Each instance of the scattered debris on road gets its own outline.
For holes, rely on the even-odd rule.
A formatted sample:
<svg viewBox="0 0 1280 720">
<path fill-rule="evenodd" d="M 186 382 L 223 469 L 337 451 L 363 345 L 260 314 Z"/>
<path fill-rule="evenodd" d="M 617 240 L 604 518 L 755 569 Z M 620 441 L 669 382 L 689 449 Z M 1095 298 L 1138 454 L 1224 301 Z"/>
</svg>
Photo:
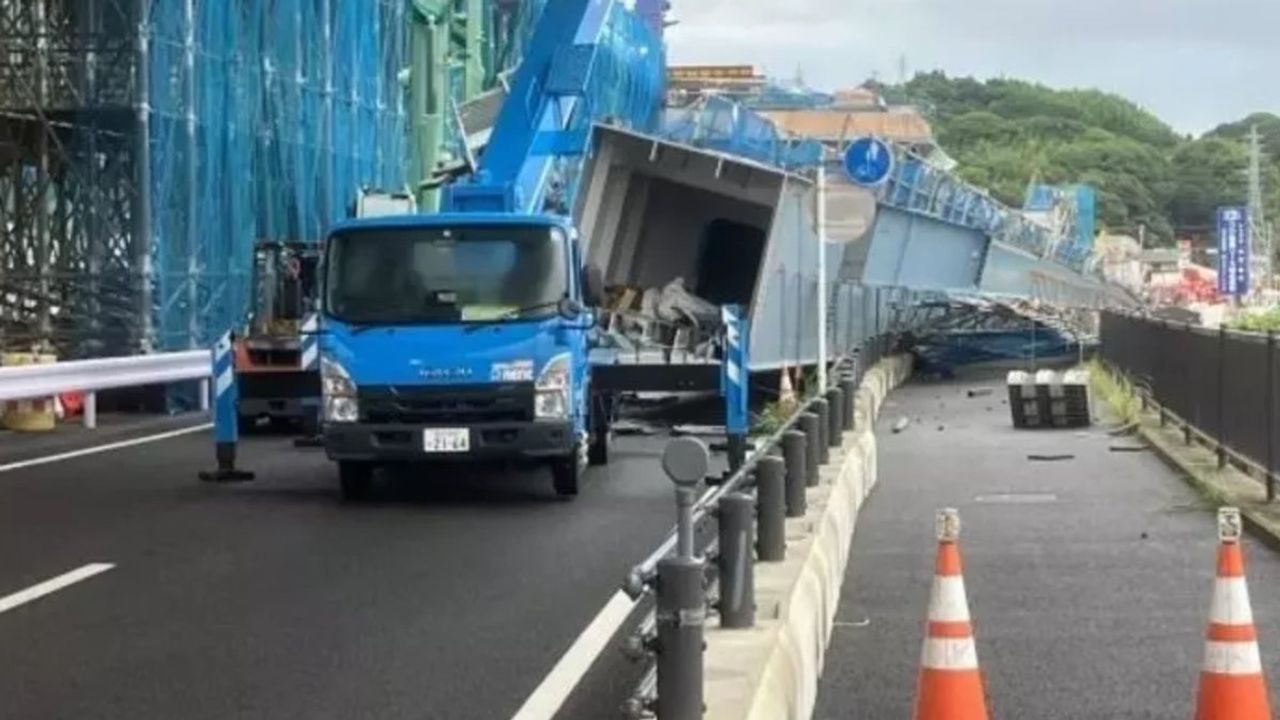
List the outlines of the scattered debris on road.
<svg viewBox="0 0 1280 720">
<path fill-rule="evenodd" d="M 1115 437 L 1131 435 L 1137 431 L 1138 427 L 1138 422 L 1131 422 L 1107 431 L 1109 436 Z"/>
<path fill-rule="evenodd" d="M 1149 446 L 1143 443 L 1114 443 L 1109 446 L 1109 450 L 1112 452 L 1141 452 L 1149 450 Z"/>
<path fill-rule="evenodd" d="M 1028 454 L 1026 458 L 1030 461 L 1049 462 L 1072 460 L 1076 457 L 1074 454 L 1065 453 L 1061 454 Z"/>
<path fill-rule="evenodd" d="M 707 437 L 724 436 L 726 432 L 724 426 L 699 425 L 691 424 L 675 425 L 671 429 L 671 435 L 676 437 L 683 436 L 690 436 Z"/>
<path fill-rule="evenodd" d="M 995 391 L 991 388 L 972 388 L 967 391 L 967 397 L 972 398 L 983 397 L 992 395 Z"/>
<path fill-rule="evenodd" d="M 649 436 L 657 434 L 658 430 L 652 425 L 648 423 L 629 419 L 623 419 L 615 422 L 612 427 L 613 432 L 620 436 Z"/>
<path fill-rule="evenodd" d="M 896 434 L 900 433 L 907 428 L 911 421 L 906 417 L 901 417 L 892 425 L 892 432 Z"/>
</svg>

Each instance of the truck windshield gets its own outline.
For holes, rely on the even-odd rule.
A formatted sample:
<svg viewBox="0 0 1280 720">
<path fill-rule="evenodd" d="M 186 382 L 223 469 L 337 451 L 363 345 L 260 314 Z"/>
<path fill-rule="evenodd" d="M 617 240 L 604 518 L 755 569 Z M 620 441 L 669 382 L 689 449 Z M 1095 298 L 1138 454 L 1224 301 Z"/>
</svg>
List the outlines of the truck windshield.
<svg viewBox="0 0 1280 720">
<path fill-rule="evenodd" d="M 554 315 L 556 303 L 568 293 L 564 234 L 558 228 L 543 226 L 481 226 L 461 228 L 387 228 L 350 230 L 333 235 L 329 241 L 325 308 L 336 319 L 357 324 L 428 324 L 527 319 Z"/>
</svg>

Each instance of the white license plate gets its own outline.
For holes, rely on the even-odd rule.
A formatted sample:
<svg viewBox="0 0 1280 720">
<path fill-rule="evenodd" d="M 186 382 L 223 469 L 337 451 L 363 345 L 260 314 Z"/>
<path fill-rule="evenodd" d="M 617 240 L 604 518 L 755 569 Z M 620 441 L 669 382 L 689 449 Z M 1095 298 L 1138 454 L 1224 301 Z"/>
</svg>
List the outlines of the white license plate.
<svg viewBox="0 0 1280 720">
<path fill-rule="evenodd" d="M 426 453 L 464 453 L 470 451 L 470 439 L 469 430 L 465 428 L 433 428 L 423 430 L 423 448 Z"/>
</svg>

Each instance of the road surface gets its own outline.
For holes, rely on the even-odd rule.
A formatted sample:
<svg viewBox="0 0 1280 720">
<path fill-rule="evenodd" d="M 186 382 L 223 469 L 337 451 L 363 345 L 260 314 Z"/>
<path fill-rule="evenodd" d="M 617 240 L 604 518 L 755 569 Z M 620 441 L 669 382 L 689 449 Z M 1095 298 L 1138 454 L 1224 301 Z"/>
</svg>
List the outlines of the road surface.
<svg viewBox="0 0 1280 720">
<path fill-rule="evenodd" d="M 627 569 L 651 550 L 670 529 L 674 511 L 670 484 L 657 470 L 661 438 L 625 438 L 609 470 L 596 471 L 576 502 L 557 501 L 543 472 L 474 473 L 466 467 L 444 468 L 397 480 L 376 503 L 349 505 L 340 502 L 334 470 L 318 450 L 296 450 L 285 437 L 253 438 L 242 444 L 242 465 L 259 473 L 256 483 L 231 486 L 200 485 L 195 474 L 213 461 L 210 434 L 200 431 L 160 441 L 0 473 L 0 598 L 26 592 L 70 572 L 89 573 L 50 593 L 8 609 L 0 599 L 0 717 L 13 720 L 76 718 L 510 718 L 614 594 Z M 626 664 L 610 643 L 558 718 L 611 718 L 641 669 Z M 10 443 L 5 450 L 11 459 L 24 454 Z"/>
<path fill-rule="evenodd" d="M 935 549 L 933 514 L 939 506 L 960 509 L 965 576 L 992 716 L 1001 718 L 1133 720 L 1192 716 L 1213 575 L 1216 538 L 1214 514 L 1152 453 L 1112 453 L 1105 430 L 1014 431 L 1000 389 L 988 397 L 966 398 L 966 384 L 911 384 L 892 395 L 880 418 L 880 483 L 860 518 L 814 718 L 821 720 L 877 720 L 910 717 Z M 1280 559 L 1271 551 L 1249 540 L 1245 548 L 1264 665 L 1274 670 L 1280 662 L 1280 596 L 1270 590 L 1280 582 Z M 1032 463 L 1028 453 L 1070 453 L 1075 459 Z M 899 435 L 888 428 L 902 416 L 913 422 Z"/>
</svg>

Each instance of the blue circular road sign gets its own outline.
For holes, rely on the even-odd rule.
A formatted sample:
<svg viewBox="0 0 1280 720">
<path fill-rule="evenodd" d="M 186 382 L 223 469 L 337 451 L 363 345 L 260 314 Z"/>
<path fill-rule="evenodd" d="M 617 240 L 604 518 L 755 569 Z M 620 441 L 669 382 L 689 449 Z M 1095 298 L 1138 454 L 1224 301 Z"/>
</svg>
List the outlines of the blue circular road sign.
<svg viewBox="0 0 1280 720">
<path fill-rule="evenodd" d="M 873 137 L 863 137 L 852 142 L 846 151 L 843 160 L 844 169 L 850 180 L 857 184 L 865 186 L 877 186 L 886 181 L 892 172 L 894 164 L 894 157 L 892 149 L 887 142 Z"/>
</svg>

